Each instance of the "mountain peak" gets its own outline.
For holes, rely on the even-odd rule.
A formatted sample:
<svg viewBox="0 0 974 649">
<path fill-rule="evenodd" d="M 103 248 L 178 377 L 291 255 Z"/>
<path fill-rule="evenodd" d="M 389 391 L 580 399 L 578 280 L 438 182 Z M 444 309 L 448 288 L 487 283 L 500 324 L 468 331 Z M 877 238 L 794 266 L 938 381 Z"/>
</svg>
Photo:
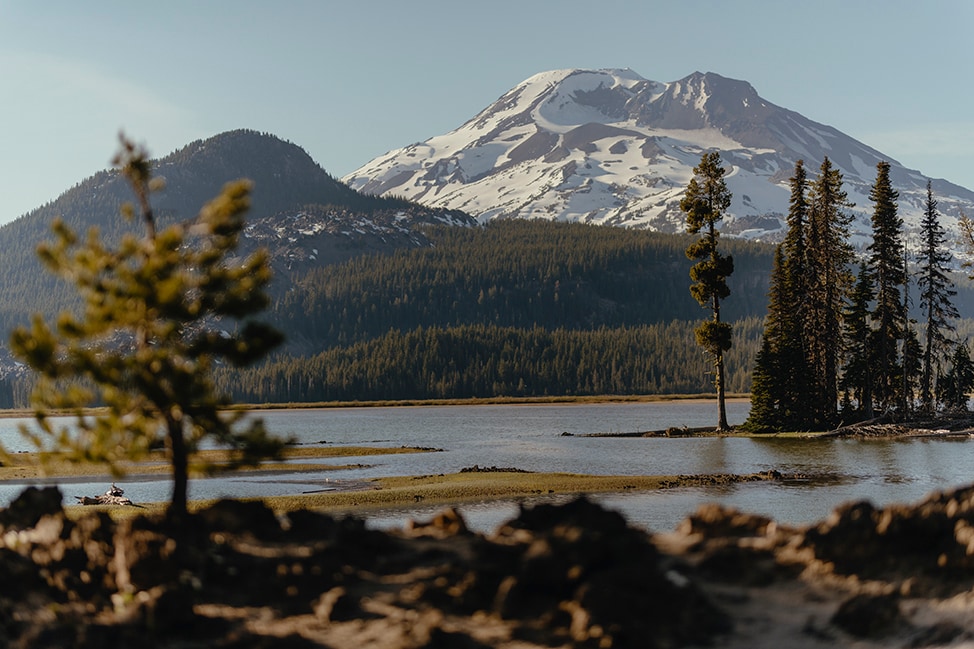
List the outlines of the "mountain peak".
<svg viewBox="0 0 974 649">
<path fill-rule="evenodd" d="M 860 244 L 868 231 L 868 196 L 878 162 L 894 160 L 841 132 L 764 100 L 750 83 L 709 72 L 696 72 L 668 84 L 649 80 L 627 68 L 551 70 L 527 78 L 456 130 L 381 156 L 344 178 L 350 186 L 370 193 L 399 195 L 427 205 L 464 210 L 483 222 L 495 218 L 542 218 L 640 227 L 669 232 L 683 231 L 685 221 L 678 204 L 702 152 L 720 150 L 734 198 L 724 232 L 773 240 L 781 236 L 789 195 L 787 180 L 799 158 L 814 169 L 827 157 L 844 175 L 850 199 L 859 205 Z M 926 177 L 894 163 L 892 174 L 905 216 L 921 212 Z M 974 208 L 974 193 L 943 181 L 933 182 L 946 224 Z"/>
<path fill-rule="evenodd" d="M 749 83 L 724 77 L 715 73 L 695 72 L 682 79 L 666 84 L 666 89 L 660 97 L 648 103 L 641 103 L 635 116 L 640 123 L 651 128 L 666 129 L 691 129 L 714 128 L 723 131 L 725 127 L 742 121 L 761 122 L 766 119 L 770 105 L 759 97 L 755 89 Z"/>
<path fill-rule="evenodd" d="M 680 93 L 705 96 L 709 99 L 717 99 L 723 102 L 740 102 L 750 100 L 760 100 L 757 92 L 751 84 L 745 81 L 728 78 L 712 72 L 694 72 L 694 73 L 678 81 L 670 83 L 669 86 L 676 95 Z"/>
<path fill-rule="evenodd" d="M 326 172 L 299 146 L 271 134 L 239 128 L 193 142 L 154 162 L 155 173 L 165 178 L 168 189 L 161 192 L 155 199 L 159 211 L 170 209 L 182 219 L 190 215 L 184 213 L 187 205 L 201 205 L 218 192 L 224 183 L 241 178 L 249 178 L 254 184 L 250 214 L 263 215 L 285 208 L 296 208 L 309 203 L 328 204 L 357 203 L 362 197 Z"/>
</svg>

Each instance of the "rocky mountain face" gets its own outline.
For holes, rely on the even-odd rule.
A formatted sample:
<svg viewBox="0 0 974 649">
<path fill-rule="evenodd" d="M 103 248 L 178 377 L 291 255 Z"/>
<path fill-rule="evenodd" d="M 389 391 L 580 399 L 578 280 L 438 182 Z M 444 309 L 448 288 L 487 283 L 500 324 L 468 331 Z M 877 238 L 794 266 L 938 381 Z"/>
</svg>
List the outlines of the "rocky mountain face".
<svg viewBox="0 0 974 649">
<path fill-rule="evenodd" d="M 907 169 L 888 156 L 836 130 L 762 99 L 749 83 L 700 72 L 669 84 L 646 80 L 630 70 L 573 70 L 548 71 L 527 79 L 454 131 L 387 153 L 343 178 L 351 187 L 371 194 L 400 196 L 431 206 L 462 210 L 484 221 L 499 218 L 543 218 L 646 228 L 666 232 L 682 232 L 684 220 L 678 204 L 703 152 L 718 149 L 729 172 L 726 179 L 735 199 L 723 226 L 724 233 L 775 242 L 782 236 L 789 195 L 787 183 L 797 160 L 803 159 L 811 179 L 826 156 L 842 172 L 855 217 L 855 242 L 860 245 L 871 241 L 869 189 L 875 179 L 877 162 L 889 161 L 894 186 L 900 193 L 900 211 L 909 232 L 917 229 L 924 202 L 927 178 L 919 171 Z M 932 181 L 945 228 L 953 229 L 961 212 L 974 213 L 974 192 L 941 179 Z"/>
<path fill-rule="evenodd" d="M 421 226 L 428 225 L 447 225 L 470 226 L 477 224 L 471 217 L 453 210 L 425 209 L 420 206 L 408 206 L 373 210 L 364 212 L 339 206 L 308 205 L 288 212 L 262 216 L 249 220 L 245 233 L 247 241 L 241 246 L 244 251 L 261 246 L 270 249 L 276 277 L 284 277 L 294 272 L 332 263 L 338 263 L 365 253 L 388 252 L 401 248 L 415 248 L 431 245 Z"/>
</svg>

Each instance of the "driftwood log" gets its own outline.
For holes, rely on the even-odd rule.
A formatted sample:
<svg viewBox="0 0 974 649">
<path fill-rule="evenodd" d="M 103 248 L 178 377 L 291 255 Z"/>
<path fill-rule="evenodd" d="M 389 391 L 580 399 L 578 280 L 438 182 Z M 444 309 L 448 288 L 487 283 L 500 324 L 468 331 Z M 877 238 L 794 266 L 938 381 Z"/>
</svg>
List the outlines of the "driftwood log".
<svg viewBox="0 0 974 649">
<path fill-rule="evenodd" d="M 873 419 L 842 426 L 819 436 L 827 437 L 974 437 L 974 418 L 968 410 L 943 413 L 931 418 L 898 419 L 888 413 Z"/>
<path fill-rule="evenodd" d="M 107 505 L 134 506 L 134 503 L 128 498 L 124 496 L 124 491 L 113 483 L 106 493 L 95 497 L 85 496 L 75 496 L 81 505 Z"/>
</svg>

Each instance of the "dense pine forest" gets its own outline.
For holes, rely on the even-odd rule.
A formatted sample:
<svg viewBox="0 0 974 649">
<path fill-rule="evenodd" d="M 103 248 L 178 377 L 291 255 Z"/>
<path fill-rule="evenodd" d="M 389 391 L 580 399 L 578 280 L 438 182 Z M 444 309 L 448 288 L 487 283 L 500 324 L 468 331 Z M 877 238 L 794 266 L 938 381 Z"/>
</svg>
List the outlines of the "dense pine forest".
<svg viewBox="0 0 974 649">
<path fill-rule="evenodd" d="M 236 400 L 253 403 L 383 399 L 711 392 L 713 381 L 707 361 L 693 341 L 693 326 L 706 314 L 688 292 L 687 236 L 579 224 L 510 220 L 479 227 L 432 227 L 424 231 L 430 246 L 361 256 L 344 263 L 326 265 L 289 279 L 290 289 L 280 295 L 264 318 L 286 333 L 286 349 L 261 365 L 243 370 L 217 369 L 216 382 Z M 728 357 L 728 390 L 747 392 L 750 368 L 759 341 L 773 251 L 771 246 L 727 239 L 739 267 L 731 281 L 732 297 L 726 301 L 728 317 L 736 322 L 734 349 Z M 22 376 L 0 384 L 0 406 L 26 406 L 30 379 Z"/>
<path fill-rule="evenodd" d="M 354 343 L 380 337 L 392 329 L 404 332 L 430 326 L 493 325 L 501 327 L 584 330 L 635 326 L 703 317 L 702 309 L 687 292 L 689 263 L 684 253 L 688 237 L 591 225 L 514 220 L 494 222 L 482 228 L 441 227 L 427 231 L 430 247 L 383 256 L 363 256 L 345 264 L 327 266 L 313 270 L 273 307 L 287 328 L 292 350 L 305 343 L 323 348 Z M 772 256 L 771 246 L 728 240 L 739 261 L 726 311 L 730 320 L 763 315 Z"/>
<path fill-rule="evenodd" d="M 694 340 L 694 328 L 709 315 L 689 293 L 688 236 L 544 221 L 506 220 L 479 227 L 426 227 L 427 247 L 403 249 L 387 254 L 364 254 L 346 262 L 321 266 L 286 278 L 289 290 L 281 291 L 264 318 L 286 333 L 285 348 L 262 364 L 242 370 L 216 368 L 217 386 L 238 402 L 265 403 L 516 396 L 713 393 L 713 365 Z M 765 322 L 775 246 L 725 238 L 720 245 L 735 258 L 735 273 L 728 278 L 731 293 L 724 303 L 726 319 L 733 324 L 733 344 L 725 358 L 729 393 L 748 393 Z M 22 375 L 0 381 L 0 407 L 26 407 L 32 379 Z M 956 337 L 962 339 L 974 332 L 970 319 L 957 321 Z"/>
<path fill-rule="evenodd" d="M 314 270 L 275 305 L 273 321 L 288 327 L 289 351 L 266 364 L 239 374 L 226 371 L 217 378 L 236 400 L 251 402 L 290 402 L 335 400 L 710 392 L 712 381 L 706 360 L 693 343 L 693 327 L 702 310 L 687 292 L 689 261 L 684 253 L 687 237 L 588 225 L 516 220 L 496 222 L 482 228 L 437 228 L 427 232 L 432 247 L 367 257 Z M 740 262 L 727 312 L 742 322 L 730 360 L 730 391 L 743 392 L 749 388 L 749 366 L 757 347 L 765 304 L 772 247 L 735 240 L 729 243 Z"/>
<path fill-rule="evenodd" d="M 344 347 L 336 347 L 310 357 L 281 357 L 265 365 L 241 372 L 226 370 L 217 373 L 218 385 L 237 401 L 253 403 L 456 398 L 510 396 L 657 394 L 695 394 L 712 392 L 711 365 L 694 344 L 693 322 L 674 321 L 664 324 L 585 330 L 499 327 L 492 325 L 420 328 L 405 332 L 391 331 L 382 337 Z M 727 357 L 729 391 L 746 392 L 749 388 L 749 371 L 761 329 L 761 319 L 751 318 L 737 322 L 734 347 Z"/>
</svg>

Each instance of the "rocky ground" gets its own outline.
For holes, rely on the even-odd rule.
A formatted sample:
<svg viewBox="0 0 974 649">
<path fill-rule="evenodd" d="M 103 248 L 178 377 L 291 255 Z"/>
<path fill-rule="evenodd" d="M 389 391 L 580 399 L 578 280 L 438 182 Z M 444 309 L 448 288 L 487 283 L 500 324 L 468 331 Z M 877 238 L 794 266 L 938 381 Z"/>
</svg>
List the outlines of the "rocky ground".
<svg viewBox="0 0 974 649">
<path fill-rule="evenodd" d="M 653 536 L 629 526 L 621 516 L 583 499 L 526 509 L 491 536 L 472 533 L 451 509 L 431 521 L 391 532 L 368 530 L 360 520 L 298 510 L 281 519 L 259 502 L 222 501 L 175 525 L 162 517 L 138 516 L 115 522 L 103 512 L 84 510 L 78 518 L 65 516 L 57 489 L 29 489 L 0 514 L 0 645 L 9 647 L 288 648 L 333 647 L 432 648 L 636 647 L 642 649 L 710 645 L 725 647 L 974 647 L 974 487 L 932 496 L 917 505 L 877 509 L 864 502 L 846 505 L 818 525 L 800 529 L 782 527 L 767 519 L 713 506 L 704 507 L 670 534 Z"/>
</svg>

